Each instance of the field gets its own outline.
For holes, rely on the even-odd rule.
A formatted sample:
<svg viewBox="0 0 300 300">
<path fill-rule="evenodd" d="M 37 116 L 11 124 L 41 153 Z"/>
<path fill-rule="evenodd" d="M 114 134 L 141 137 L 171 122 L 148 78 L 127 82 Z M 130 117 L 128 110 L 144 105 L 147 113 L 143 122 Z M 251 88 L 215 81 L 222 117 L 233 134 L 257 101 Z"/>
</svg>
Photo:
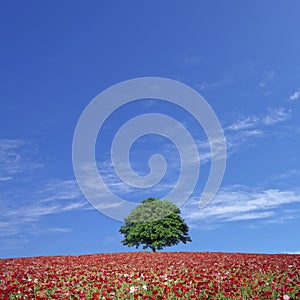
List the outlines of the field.
<svg viewBox="0 0 300 300">
<path fill-rule="evenodd" d="M 262 299 L 300 299 L 300 255 L 276 255 L 254 254 L 221 253 L 169 252 L 154 253 L 146 252 L 131 252 L 125 253 L 89 255 L 75 256 L 63 256 L 5 259 L 0 259 L 0 299 L 143 299 Z"/>
</svg>

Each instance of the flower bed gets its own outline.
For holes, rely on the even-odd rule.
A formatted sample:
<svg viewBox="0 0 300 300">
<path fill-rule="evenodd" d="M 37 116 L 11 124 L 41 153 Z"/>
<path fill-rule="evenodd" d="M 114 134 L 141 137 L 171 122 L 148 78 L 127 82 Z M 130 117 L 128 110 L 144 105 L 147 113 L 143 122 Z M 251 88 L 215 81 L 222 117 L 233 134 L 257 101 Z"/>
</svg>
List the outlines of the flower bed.
<svg viewBox="0 0 300 300">
<path fill-rule="evenodd" d="M 132 252 L 128 253 L 103 254 L 75 256 L 63 256 L 5 259 L 0 259 L 0 299 L 134 299 L 248 299 L 293 300 L 300 299 L 300 255 L 276 255 L 254 254 L 221 253 L 169 252 L 152 253 L 147 252 Z"/>
</svg>

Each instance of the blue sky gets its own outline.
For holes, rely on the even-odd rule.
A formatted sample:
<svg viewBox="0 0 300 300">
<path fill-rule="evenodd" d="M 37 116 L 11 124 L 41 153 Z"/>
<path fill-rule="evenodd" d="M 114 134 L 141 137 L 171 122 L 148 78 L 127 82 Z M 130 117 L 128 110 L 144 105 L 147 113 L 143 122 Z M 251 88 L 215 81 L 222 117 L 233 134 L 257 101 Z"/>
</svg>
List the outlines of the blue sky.
<svg viewBox="0 0 300 300">
<path fill-rule="evenodd" d="M 252 1 L 248 3 L 237 1 L 147 1 L 116 2 L 90 1 L 27 1 L 2 1 L 0 11 L 0 74 L 1 78 L 0 101 L 0 256 L 5 257 L 135 251 L 122 245 L 119 230 L 122 222 L 111 219 L 97 211 L 82 194 L 75 179 L 72 162 L 72 139 L 79 117 L 91 100 L 104 90 L 125 80 L 150 76 L 163 77 L 179 81 L 198 91 L 208 102 L 218 117 L 224 131 L 227 147 L 227 165 L 222 184 L 214 200 L 202 210 L 198 209 L 198 200 L 211 167 L 208 142 L 202 129 L 188 113 L 170 104 L 157 100 L 144 99 L 120 108 L 107 121 L 97 139 L 96 158 L 100 173 L 112 191 L 128 201 L 138 202 L 148 197 L 162 197 L 169 192 L 179 175 L 178 153 L 168 139 L 149 134 L 139 139 L 132 147 L 130 157 L 133 169 L 140 175 L 148 174 L 148 156 L 157 153 L 165 155 L 169 167 L 165 178 L 154 187 L 146 190 L 131 187 L 121 182 L 115 175 L 109 155 L 112 138 L 123 123 L 138 115 L 149 113 L 168 114 L 189 129 L 196 142 L 201 160 L 199 181 L 189 200 L 181 207 L 182 215 L 190 227 L 192 243 L 165 249 L 173 251 L 223 251 L 277 253 L 295 253 L 300 251 L 300 241 L 298 231 L 300 227 L 300 64 L 299 15 L 300 3 L 296 1 Z"/>
</svg>

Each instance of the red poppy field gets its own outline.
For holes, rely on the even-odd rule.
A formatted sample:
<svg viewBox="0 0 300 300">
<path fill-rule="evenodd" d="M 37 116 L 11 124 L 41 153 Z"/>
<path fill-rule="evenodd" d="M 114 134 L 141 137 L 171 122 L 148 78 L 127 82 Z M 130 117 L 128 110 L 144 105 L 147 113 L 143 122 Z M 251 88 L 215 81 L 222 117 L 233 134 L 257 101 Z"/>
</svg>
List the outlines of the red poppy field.
<svg viewBox="0 0 300 300">
<path fill-rule="evenodd" d="M 132 252 L 126 253 L 73 256 L 63 256 L 5 259 L 0 259 L 0 299 L 126 299 L 265 299 L 300 299 L 300 255 L 276 255 L 254 254 L 221 253 L 169 252 L 153 253 L 147 252 Z"/>
</svg>

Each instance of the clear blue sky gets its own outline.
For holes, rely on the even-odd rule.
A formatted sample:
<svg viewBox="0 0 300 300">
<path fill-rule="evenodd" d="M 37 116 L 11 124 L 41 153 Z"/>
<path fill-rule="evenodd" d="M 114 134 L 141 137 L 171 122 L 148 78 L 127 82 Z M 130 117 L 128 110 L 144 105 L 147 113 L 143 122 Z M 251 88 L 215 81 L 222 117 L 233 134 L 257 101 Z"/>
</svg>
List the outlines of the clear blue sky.
<svg viewBox="0 0 300 300">
<path fill-rule="evenodd" d="M 149 196 L 163 197 L 178 176 L 177 152 L 170 153 L 171 143 L 151 134 L 142 138 L 132 148 L 131 161 L 137 173 L 146 174 L 148 155 L 158 152 L 167 154 L 170 165 L 165 180 L 149 191 L 133 189 L 117 181 L 107 155 L 113 132 L 129 119 L 142 113 L 152 112 L 169 114 L 190 129 L 197 143 L 202 161 L 199 182 L 192 196 L 181 209 L 183 216 L 190 227 L 191 243 L 166 249 L 173 251 L 222 251 L 275 253 L 300 251 L 299 229 L 300 225 L 300 38 L 299 1 L 190 1 L 186 3 L 182 1 L 36 1 L 2 1 L 0 5 L 0 203 L 0 257 L 5 257 L 135 251 L 120 244 L 122 237 L 118 231 L 122 223 L 102 215 L 84 198 L 77 185 L 72 164 L 72 140 L 76 124 L 83 110 L 94 97 L 107 88 L 125 80 L 147 76 L 165 77 L 183 82 L 199 92 L 208 102 L 220 120 L 226 138 L 228 159 L 225 176 L 216 198 L 204 210 L 199 210 L 197 202 L 210 168 L 204 133 L 185 112 L 157 101 L 143 101 L 123 107 L 112 116 L 97 141 L 97 145 L 104 145 L 97 153 L 97 160 L 107 183 L 118 195 L 129 201 L 138 202 Z"/>
</svg>

